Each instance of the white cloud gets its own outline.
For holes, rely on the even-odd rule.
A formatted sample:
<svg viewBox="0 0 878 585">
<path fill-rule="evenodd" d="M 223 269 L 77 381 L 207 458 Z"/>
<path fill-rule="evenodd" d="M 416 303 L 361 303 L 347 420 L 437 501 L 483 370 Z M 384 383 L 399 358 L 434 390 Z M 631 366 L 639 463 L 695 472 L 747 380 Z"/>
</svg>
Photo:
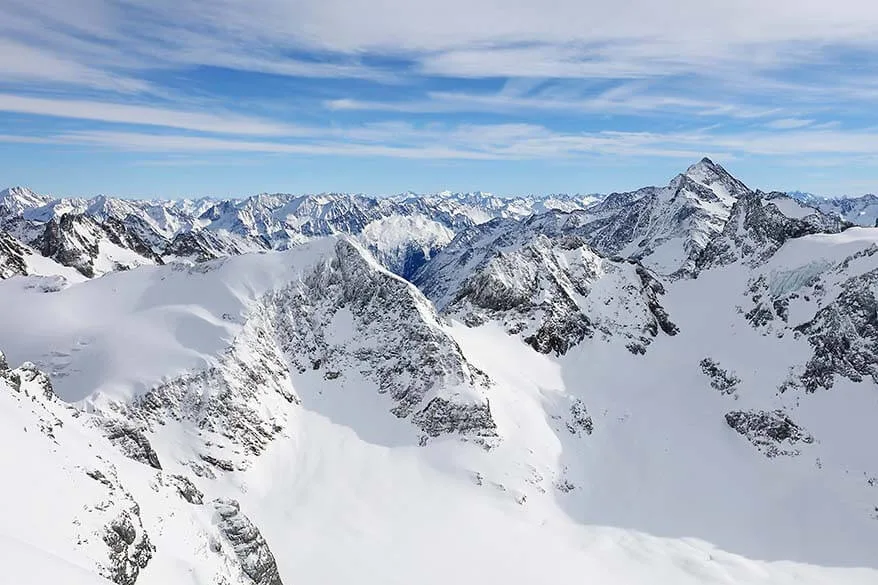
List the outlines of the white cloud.
<svg viewBox="0 0 878 585">
<path fill-rule="evenodd" d="M 684 74 L 721 77 L 731 73 L 770 71 L 793 64 L 818 66 L 839 46 L 875 52 L 878 4 L 863 0 L 734 0 L 635 0 L 600 2 L 593 0 L 343 0 L 186 0 L 88 0 L 88 4 L 58 0 L 35 2 L 0 0 L 0 10 L 16 21 L 7 31 L 21 42 L 38 37 L 42 48 L 47 31 L 52 31 L 51 49 L 84 51 L 82 37 L 102 46 L 106 56 L 120 55 L 142 66 L 187 66 L 206 64 L 300 76 L 349 76 L 382 77 L 382 72 L 359 61 L 363 55 L 395 56 L 413 60 L 414 70 L 426 74 L 473 77 L 519 76 L 593 78 L 646 78 Z M 325 59 L 302 59 L 301 54 L 308 51 L 323 51 Z M 92 46 L 85 62 L 68 55 L 71 60 L 87 64 L 99 57 Z M 106 58 L 103 65 L 112 68 L 114 62 Z"/>
<path fill-rule="evenodd" d="M 302 129 L 299 138 L 275 138 L 258 140 L 184 135 L 153 134 L 140 132 L 92 131 L 67 132 L 38 138 L 28 136 L 0 135 L 0 142 L 47 142 L 82 147 L 94 147 L 143 152 L 197 154 L 222 153 L 260 153 L 451 160 L 574 160 L 586 157 L 612 157 L 616 159 L 654 157 L 696 159 L 706 154 L 727 160 L 739 156 L 767 156 L 786 164 L 810 160 L 819 161 L 841 156 L 849 158 L 878 157 L 878 131 L 853 131 L 796 129 L 780 133 L 770 131 L 726 133 L 709 130 L 667 133 L 614 131 L 572 133 L 556 131 L 534 124 L 455 125 L 433 124 L 419 126 L 397 122 L 365 125 L 328 130 L 323 128 Z"/>
<path fill-rule="evenodd" d="M 769 128 L 782 130 L 803 128 L 813 124 L 815 120 L 796 118 L 784 118 L 771 121 L 764 125 Z"/>
<path fill-rule="evenodd" d="M 27 45 L 13 40 L 0 38 L 0 82 L 7 84 L 13 82 L 36 83 L 68 84 L 126 93 L 148 91 L 150 83 L 125 75 L 116 74 L 111 71 L 88 65 L 64 57 L 61 53 Z"/>
<path fill-rule="evenodd" d="M 206 137 L 171 135 L 160 135 L 125 132 L 99 131 L 85 131 L 68 133 L 52 137 L 52 142 L 95 146 L 146 152 L 197 152 L 202 153 L 223 152 L 266 153 L 300 155 L 370 156 L 424 159 L 462 159 L 485 160 L 501 158 L 486 152 L 468 152 L 441 146 L 388 146 L 380 144 L 360 144 L 343 141 L 324 143 L 294 143 L 240 140 Z"/>
<path fill-rule="evenodd" d="M 115 123 L 156 126 L 206 132 L 251 135 L 294 135 L 300 133 L 300 129 L 295 127 L 229 113 L 210 113 L 186 111 L 148 106 L 80 100 L 43 98 L 8 94 L 0 94 L 0 112 L 8 112 Z"/>
<path fill-rule="evenodd" d="M 548 92 L 529 96 L 511 95 L 505 92 L 486 94 L 455 92 L 430 92 L 424 100 L 394 101 L 369 101 L 350 98 L 326 100 L 324 106 L 333 111 L 377 111 L 411 113 L 482 113 L 511 112 L 534 110 L 551 110 L 591 113 L 624 113 L 685 112 L 700 116 L 720 116 L 732 118 L 757 118 L 777 113 L 778 109 L 712 101 L 657 93 L 629 93 L 618 95 L 611 91 L 594 95 L 577 97 L 565 96 L 554 96 Z"/>
</svg>

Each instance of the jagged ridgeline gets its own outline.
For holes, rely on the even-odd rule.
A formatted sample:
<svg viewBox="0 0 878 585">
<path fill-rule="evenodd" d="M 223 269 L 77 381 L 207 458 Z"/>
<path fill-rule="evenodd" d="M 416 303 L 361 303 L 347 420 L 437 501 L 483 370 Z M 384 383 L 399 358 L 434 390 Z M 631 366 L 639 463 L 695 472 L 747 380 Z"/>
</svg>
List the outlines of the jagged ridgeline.
<svg viewBox="0 0 878 585">
<path fill-rule="evenodd" d="M 662 186 L 603 196 L 499 197 L 483 193 L 371 197 L 341 194 L 256 196 L 239 200 L 156 201 L 52 198 L 14 187 L 0 193 L 0 387 L 0 462 L 7 478 L 0 491 L 9 506 L 0 525 L 0 583 L 288 585 L 298 583 L 505 583 L 565 582 L 878 584 L 878 317 L 878 206 L 874 197 L 832 200 L 754 190 L 706 158 Z"/>
</svg>

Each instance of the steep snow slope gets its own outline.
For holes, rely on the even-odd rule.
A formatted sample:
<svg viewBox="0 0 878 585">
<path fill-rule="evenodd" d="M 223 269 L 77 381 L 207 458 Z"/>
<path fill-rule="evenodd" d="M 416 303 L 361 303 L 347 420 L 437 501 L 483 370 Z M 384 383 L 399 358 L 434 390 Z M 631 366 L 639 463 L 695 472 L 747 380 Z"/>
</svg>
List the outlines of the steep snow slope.
<svg viewBox="0 0 878 585">
<path fill-rule="evenodd" d="M 677 329 L 668 318 L 659 301 L 663 288 L 653 275 L 637 263 L 609 260 L 597 255 L 578 234 L 580 216 L 553 212 L 530 218 L 521 223 L 507 220 L 497 220 L 464 231 L 415 277 L 414 281 L 441 310 L 470 324 L 498 320 L 511 335 L 519 335 L 537 351 L 563 354 L 585 338 L 623 337 L 631 352 L 643 352 L 660 330 L 673 336 Z"/>
<path fill-rule="evenodd" d="M 14 361 L 32 360 L 51 373 L 59 396 L 71 402 L 86 399 L 95 404 L 140 401 L 155 411 L 194 392 L 204 398 L 227 386 L 243 383 L 253 374 L 252 352 L 267 361 L 261 365 L 278 374 L 270 385 L 287 401 L 295 401 L 287 368 L 294 368 L 293 376 L 317 374 L 339 386 L 359 380 L 356 368 L 394 400 L 393 412 L 401 418 L 410 416 L 428 436 L 442 430 L 462 430 L 483 415 L 486 434 L 491 424 L 480 392 L 486 381 L 469 369 L 453 343 L 438 327 L 434 310 L 413 286 L 381 269 L 367 252 L 352 242 L 328 238 L 304 245 L 284 254 L 246 255 L 188 267 L 178 265 L 118 273 L 49 295 L 35 295 L 23 280 L 11 280 L 2 291 L 6 306 L 0 309 L 0 342 Z M 372 332 L 373 338 L 360 336 L 362 330 Z M 421 345 L 408 346 L 413 338 Z"/>
<path fill-rule="evenodd" d="M 827 565 L 874 566 L 874 552 L 878 538 L 878 457 L 870 446 L 878 439 L 872 420 L 878 415 L 875 309 L 878 229 L 789 239 L 769 262 L 752 274 L 746 263 L 710 269 L 694 280 L 680 280 L 668 286 L 661 302 L 679 329 L 678 335 L 659 337 L 642 357 L 630 354 L 622 336 L 584 340 L 559 359 L 533 352 L 492 322 L 477 327 L 456 325 L 455 334 L 467 356 L 503 387 L 510 386 L 527 395 L 546 412 L 544 421 L 557 429 L 554 464 L 538 470 L 539 477 L 553 477 L 557 502 L 579 522 L 623 527 L 669 537 L 699 536 L 725 549 L 754 558 L 797 560 Z M 750 305 L 757 300 L 751 288 L 763 273 L 779 298 L 791 298 L 788 322 L 769 330 L 749 318 Z M 504 402 L 492 399 L 492 409 L 501 437 L 508 414 Z M 536 453 L 540 446 L 532 419 L 519 427 Z M 578 427 L 561 416 L 570 403 L 579 405 L 571 414 L 587 423 Z M 868 284 L 855 288 L 850 282 L 865 277 Z"/>
</svg>

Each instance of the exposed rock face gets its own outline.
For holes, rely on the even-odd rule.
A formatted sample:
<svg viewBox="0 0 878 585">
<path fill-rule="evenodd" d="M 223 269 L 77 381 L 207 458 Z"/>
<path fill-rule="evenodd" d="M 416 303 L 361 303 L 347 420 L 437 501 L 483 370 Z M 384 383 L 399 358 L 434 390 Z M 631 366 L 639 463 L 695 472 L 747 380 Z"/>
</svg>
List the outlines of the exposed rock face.
<svg viewBox="0 0 878 585">
<path fill-rule="evenodd" d="M 223 257 L 251 252 L 268 250 L 270 245 L 266 238 L 258 237 L 249 238 L 245 241 L 227 235 L 223 233 L 215 233 L 209 230 L 199 230 L 183 232 L 176 235 L 163 251 L 163 256 L 173 258 L 186 259 L 196 262 L 205 262 Z"/>
<path fill-rule="evenodd" d="M 239 334 L 213 367 L 166 381 L 129 403 L 101 406 L 109 420 L 128 419 L 133 425 L 110 428 L 111 438 L 129 456 L 158 468 L 159 463 L 139 428 L 149 429 L 175 421 L 186 421 L 199 429 L 197 447 L 189 464 L 195 473 L 206 477 L 245 469 L 287 425 L 291 405 L 300 402 L 293 389 L 295 377 L 316 372 L 329 382 L 344 384 L 344 376 L 362 376 L 393 400 L 387 408 L 399 418 L 407 418 L 429 438 L 451 432 L 482 439 L 497 436 L 486 396 L 490 383 L 486 376 L 467 362 L 456 343 L 441 327 L 434 309 L 412 285 L 384 270 L 354 241 L 338 240 L 330 256 L 321 260 L 285 287 L 271 290 L 249 306 Z M 178 265 L 172 270 L 195 273 L 222 269 L 224 260 L 190 267 Z"/>
<path fill-rule="evenodd" d="M 27 392 L 32 395 L 35 393 L 43 400 L 52 401 L 57 400 L 49 376 L 37 368 L 36 365 L 30 362 L 25 362 L 15 370 L 14 370 L 21 383 L 27 385 Z"/>
<path fill-rule="evenodd" d="M 704 357 L 699 364 L 703 373 L 709 378 L 711 387 L 725 395 L 734 395 L 741 380 L 732 373 L 720 367 L 719 363 L 708 357 Z"/>
<path fill-rule="evenodd" d="M 107 218 L 102 223 L 88 215 L 76 214 L 64 214 L 58 220 L 54 218 L 45 224 L 44 233 L 33 243 L 43 255 L 53 259 L 65 266 L 73 267 L 85 276 L 91 277 L 113 270 L 126 269 L 143 264 L 161 264 L 161 260 L 146 243 L 128 229 L 124 223 L 114 218 Z"/>
<path fill-rule="evenodd" d="M 491 416 L 489 404 L 456 404 L 451 401 L 438 397 L 432 399 L 423 409 L 415 413 L 412 417 L 412 422 L 419 426 L 429 437 L 437 437 L 443 434 L 450 433 L 473 434 L 485 436 L 494 436 L 496 425 Z"/>
<path fill-rule="evenodd" d="M 4 279 L 17 275 L 26 275 L 28 272 L 25 257 L 31 252 L 28 248 L 6 232 L 0 230 L 0 280 Z"/>
<path fill-rule="evenodd" d="M 49 439 L 55 441 L 55 432 L 63 426 L 63 422 L 58 415 L 58 410 L 62 408 L 60 402 L 54 392 L 49 377 L 38 369 L 32 362 L 25 362 L 19 368 L 9 369 L 5 356 L 0 352 L 0 389 L 4 385 L 12 391 L 17 400 L 28 403 L 40 432 Z"/>
<path fill-rule="evenodd" d="M 257 528 L 240 510 L 240 505 L 236 500 L 228 499 L 217 499 L 212 502 L 215 512 L 215 524 L 224 538 L 231 546 L 240 565 L 242 573 L 248 577 L 254 585 L 283 585 L 277 567 L 275 559 L 266 542 Z"/>
<path fill-rule="evenodd" d="M 224 471 L 247 467 L 252 456 L 262 453 L 270 441 L 282 431 L 286 423 L 288 405 L 298 402 L 293 390 L 286 359 L 276 339 L 270 312 L 262 303 L 254 306 L 241 332 L 221 358 L 219 365 L 200 372 L 182 376 L 157 386 L 124 409 L 128 417 L 151 425 L 173 420 L 190 422 L 200 429 L 205 447 L 198 458 Z M 236 447 L 237 454 L 214 452 L 211 443 L 225 444 L 229 442 Z"/>
<path fill-rule="evenodd" d="M 191 504 L 195 505 L 199 505 L 203 504 L 204 495 L 187 477 L 180 475 L 170 475 L 169 478 L 170 482 L 174 484 L 179 495 L 185 500 Z"/>
<path fill-rule="evenodd" d="M 819 310 L 811 321 L 797 327 L 795 331 L 806 334 L 815 354 L 808 362 L 800 380 L 807 391 L 813 392 L 820 388 L 831 389 L 836 373 L 858 383 L 868 376 L 878 384 L 878 268 L 844 281 L 841 286 L 841 292 L 835 300 Z"/>
<path fill-rule="evenodd" d="M 779 207 L 776 193 L 773 202 L 770 196 L 758 191 L 743 194 L 732 207 L 731 214 L 720 236 L 710 242 L 696 260 L 696 268 L 700 270 L 730 264 L 740 260 L 751 266 L 758 265 L 772 256 L 787 240 L 817 233 L 837 233 L 851 225 L 838 218 L 826 215 L 815 209 L 812 214 L 802 217 L 787 217 Z"/>
<path fill-rule="evenodd" d="M 319 265 L 299 283 L 272 295 L 273 319 L 280 344 L 293 366 L 301 373 L 318 366 L 328 372 L 357 371 L 377 383 L 380 392 L 389 394 L 395 403 L 391 412 L 399 418 L 409 418 L 431 437 L 440 432 L 454 432 L 490 436 L 494 434 L 488 406 L 483 394 L 490 382 L 483 373 L 469 365 L 457 345 L 440 327 L 434 310 L 412 285 L 382 270 L 353 242 L 342 240 L 336 246 L 334 258 Z"/>
<path fill-rule="evenodd" d="M 773 411 L 733 411 L 726 414 L 725 418 L 728 425 L 743 436 L 769 458 L 781 455 L 794 456 L 800 453 L 796 445 L 800 443 L 809 444 L 814 442 L 814 438 L 795 423 L 781 410 Z"/>
<path fill-rule="evenodd" d="M 586 339 L 620 337 L 634 353 L 642 353 L 660 331 L 673 336 L 677 330 L 658 300 L 664 288 L 647 270 L 635 262 L 609 260 L 596 254 L 577 233 L 582 229 L 580 216 L 551 212 L 522 222 L 496 221 L 463 232 L 416 276 L 415 281 L 445 314 L 452 315 L 473 326 L 492 320 L 501 322 L 509 333 L 518 335 L 538 352 L 562 354 Z"/>
<path fill-rule="evenodd" d="M 134 460 L 160 470 L 162 468 L 157 455 L 144 433 L 126 421 L 116 420 L 109 420 L 104 422 L 104 429 L 109 440 L 126 456 Z"/>
<path fill-rule="evenodd" d="M 142 569 L 146 568 L 153 555 L 155 548 L 151 543 L 147 534 L 140 523 L 139 515 L 125 510 L 106 526 L 103 539 L 109 550 L 109 563 L 104 570 L 104 576 L 118 585 L 134 585 Z"/>
</svg>

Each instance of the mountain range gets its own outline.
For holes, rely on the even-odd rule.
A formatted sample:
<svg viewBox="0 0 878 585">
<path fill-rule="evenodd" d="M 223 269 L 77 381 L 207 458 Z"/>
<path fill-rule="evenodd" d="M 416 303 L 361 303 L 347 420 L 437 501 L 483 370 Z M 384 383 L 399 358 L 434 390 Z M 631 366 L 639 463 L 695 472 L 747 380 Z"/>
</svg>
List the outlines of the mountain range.
<svg viewBox="0 0 878 585">
<path fill-rule="evenodd" d="M 661 186 L 598 196 L 505 199 L 482 193 L 374 198 L 358 195 L 261 195 L 239 200 L 147 201 L 106 198 L 54 199 L 17 187 L 0 192 L 0 459 L 6 509 L 0 528 L 0 571 L 10 583 L 287 585 L 299 583 L 523 583 L 580 581 L 613 584 L 877 584 L 878 580 L 878 238 L 876 197 L 828 200 L 751 188 L 706 158 Z"/>
</svg>

